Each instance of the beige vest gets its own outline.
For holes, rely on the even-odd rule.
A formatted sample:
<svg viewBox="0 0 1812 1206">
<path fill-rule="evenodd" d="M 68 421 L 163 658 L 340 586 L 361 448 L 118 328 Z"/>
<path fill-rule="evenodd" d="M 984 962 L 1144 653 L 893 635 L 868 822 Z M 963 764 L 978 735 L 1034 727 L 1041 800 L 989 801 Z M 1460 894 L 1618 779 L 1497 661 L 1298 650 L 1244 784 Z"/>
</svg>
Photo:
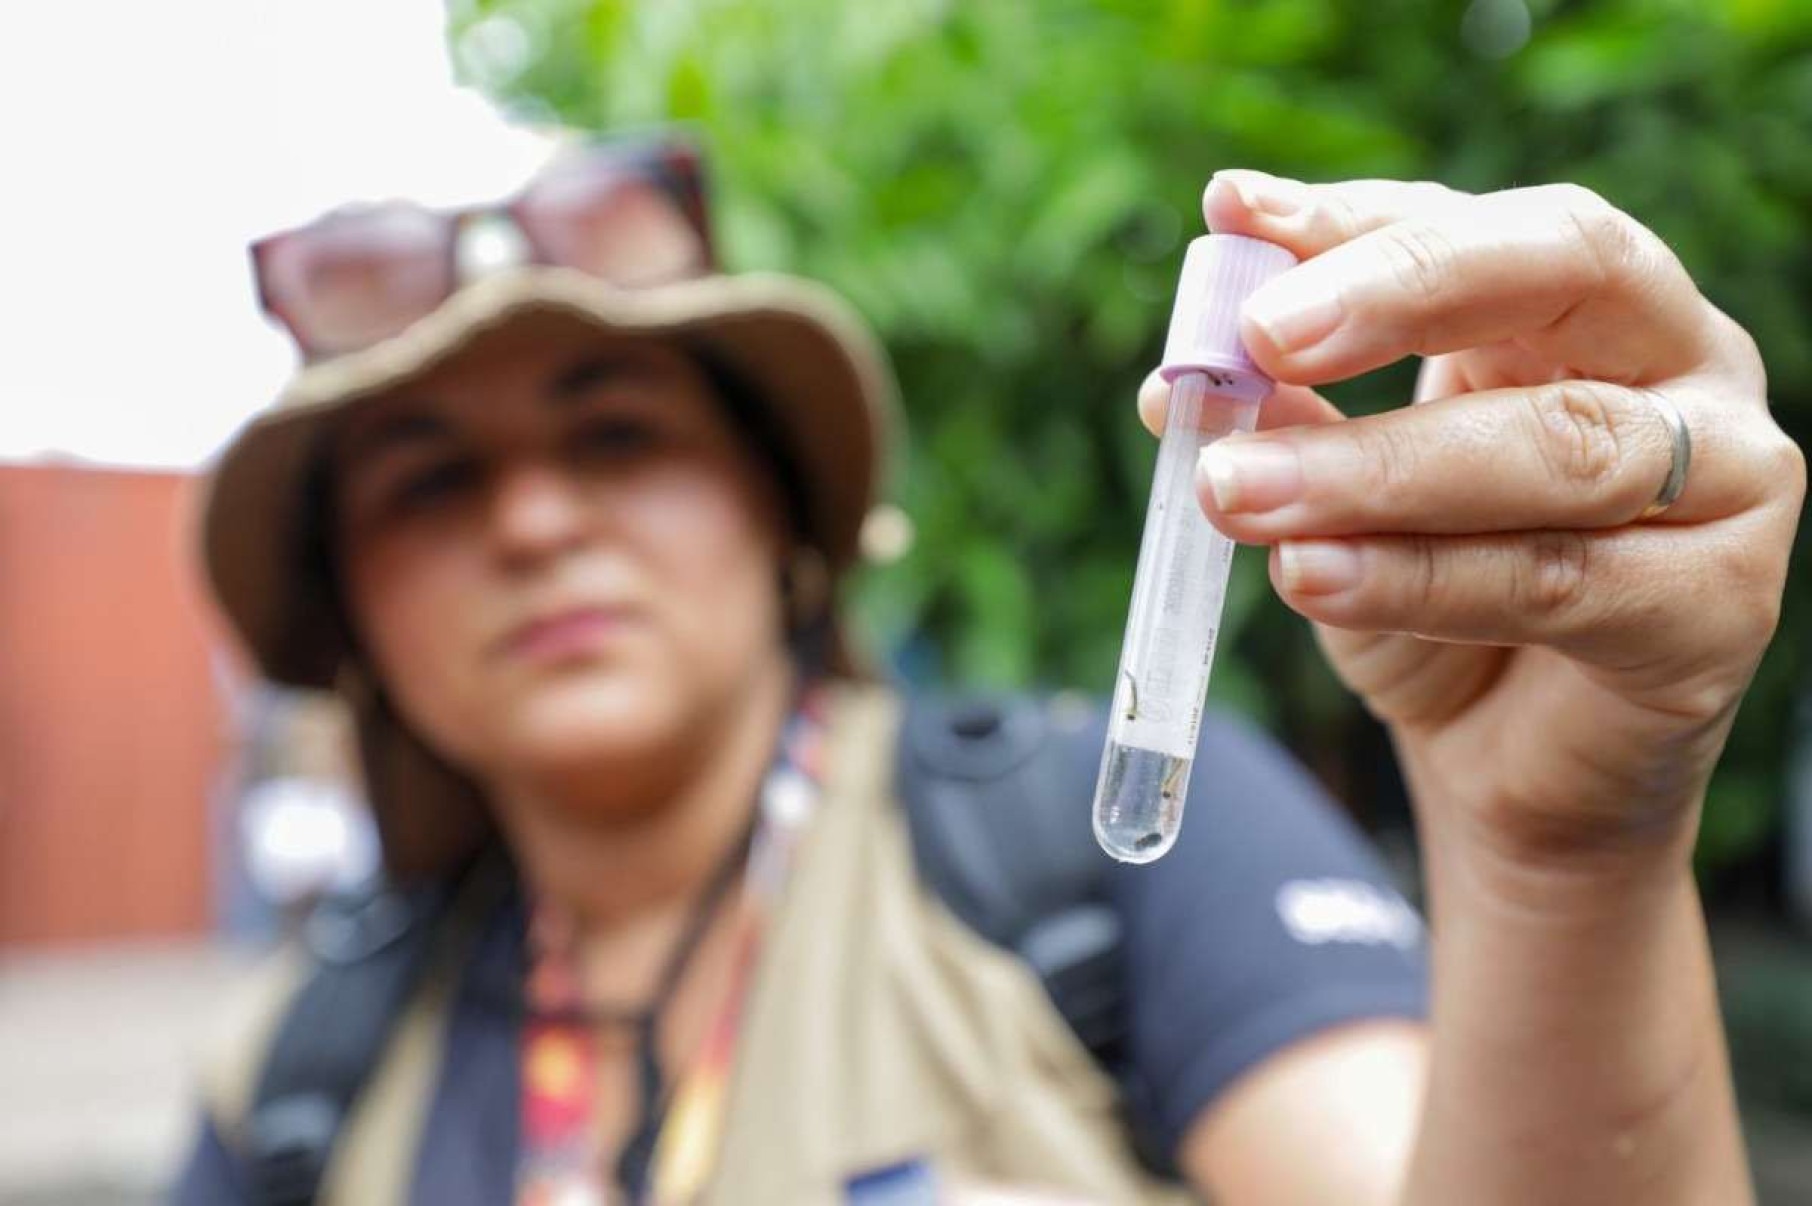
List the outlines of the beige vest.
<svg viewBox="0 0 1812 1206">
<path fill-rule="evenodd" d="M 926 892 L 915 871 L 903 813 L 891 795 L 898 701 L 879 688 L 839 687 L 832 712 L 826 793 L 762 956 L 739 1050 L 722 1150 L 703 1206 L 835 1206 L 850 1177 L 907 1160 L 926 1159 L 942 1179 L 979 1200 L 982 1186 L 1045 1194 L 1033 1200 L 1133 1206 L 1196 1200 L 1141 1171 L 1118 1124 L 1116 1091 L 1053 1007 L 1035 977 L 1015 959 L 969 931 Z M 449 974 L 441 974 L 421 992 L 357 1109 L 331 1167 L 324 1201 L 360 1206 L 403 1202 L 433 1081 Z M 216 1085 L 215 1100 L 223 1118 L 240 1118 L 269 1029 L 269 995 L 264 1022 L 245 1029 L 234 1085 Z"/>
</svg>

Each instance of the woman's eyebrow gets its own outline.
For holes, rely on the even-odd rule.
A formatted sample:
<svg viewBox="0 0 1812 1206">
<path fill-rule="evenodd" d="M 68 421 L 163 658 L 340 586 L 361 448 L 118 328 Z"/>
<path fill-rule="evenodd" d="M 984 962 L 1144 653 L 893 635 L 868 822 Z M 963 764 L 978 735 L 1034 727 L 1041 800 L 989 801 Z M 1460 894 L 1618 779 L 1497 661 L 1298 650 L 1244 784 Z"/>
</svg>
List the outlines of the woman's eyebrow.
<svg viewBox="0 0 1812 1206">
<path fill-rule="evenodd" d="M 598 386 L 608 383 L 613 379 L 632 374 L 638 368 L 638 361 L 633 354 L 617 351 L 590 354 L 555 374 L 546 392 L 546 401 L 556 406 L 583 398 Z"/>
<path fill-rule="evenodd" d="M 450 440 L 453 435 L 451 427 L 438 417 L 423 410 L 406 410 L 386 417 L 350 434 L 340 453 L 341 471 L 350 471 L 363 462 L 372 461 L 385 454 L 412 446 Z"/>
</svg>

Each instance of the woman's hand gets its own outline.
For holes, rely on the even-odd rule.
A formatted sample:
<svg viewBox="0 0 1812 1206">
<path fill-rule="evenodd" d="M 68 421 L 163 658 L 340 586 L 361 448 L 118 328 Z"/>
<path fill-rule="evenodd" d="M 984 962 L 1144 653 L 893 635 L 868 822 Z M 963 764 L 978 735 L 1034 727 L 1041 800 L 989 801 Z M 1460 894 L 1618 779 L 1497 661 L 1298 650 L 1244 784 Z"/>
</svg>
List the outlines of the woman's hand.
<svg viewBox="0 0 1812 1206">
<path fill-rule="evenodd" d="M 1689 844 L 1706 781 L 1778 616 L 1788 555 L 1805 488 L 1804 458 L 1768 414 L 1763 367 L 1751 338 L 1703 297 L 1668 248 L 1648 230 L 1585 189 L 1561 185 L 1471 196 L 1433 185 L 1372 181 L 1313 186 L 1238 170 L 1212 180 L 1203 205 L 1211 228 L 1279 242 L 1304 261 L 1252 296 L 1242 332 L 1254 360 L 1280 383 L 1258 433 L 1213 445 L 1198 471 L 1198 495 L 1212 522 L 1239 541 L 1271 545 L 1271 578 L 1285 602 L 1312 621 L 1338 673 L 1391 728 L 1429 837 L 1488 849 L 1521 864 Z M 1425 357 L 1416 406 L 1348 420 L 1308 387 L 1353 376 L 1412 354 Z M 1691 437 L 1690 472 L 1673 506 L 1648 516 L 1674 457 L 1667 403 L 1683 417 Z M 1164 391 L 1157 386 L 1140 398 L 1147 424 L 1161 429 Z"/>
</svg>

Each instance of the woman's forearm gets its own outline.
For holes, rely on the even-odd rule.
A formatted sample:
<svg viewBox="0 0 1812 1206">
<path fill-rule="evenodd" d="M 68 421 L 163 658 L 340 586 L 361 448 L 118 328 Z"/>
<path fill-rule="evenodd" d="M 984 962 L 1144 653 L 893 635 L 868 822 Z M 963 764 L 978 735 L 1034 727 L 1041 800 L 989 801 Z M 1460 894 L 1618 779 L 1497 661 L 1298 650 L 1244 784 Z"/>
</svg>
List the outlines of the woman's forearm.
<svg viewBox="0 0 1812 1206">
<path fill-rule="evenodd" d="M 1736 1112 L 1705 927 L 1690 869 L 1690 834 L 1658 850 L 1571 857 L 1564 867 L 1537 868 L 1533 859 L 1500 857 L 1436 837 L 1429 845 L 1434 961 L 1432 1062 L 1426 1104 L 1405 1200 L 1411 1206 L 1590 1203 L 1594 1206 L 1740 1206 L 1753 1200 Z"/>
</svg>

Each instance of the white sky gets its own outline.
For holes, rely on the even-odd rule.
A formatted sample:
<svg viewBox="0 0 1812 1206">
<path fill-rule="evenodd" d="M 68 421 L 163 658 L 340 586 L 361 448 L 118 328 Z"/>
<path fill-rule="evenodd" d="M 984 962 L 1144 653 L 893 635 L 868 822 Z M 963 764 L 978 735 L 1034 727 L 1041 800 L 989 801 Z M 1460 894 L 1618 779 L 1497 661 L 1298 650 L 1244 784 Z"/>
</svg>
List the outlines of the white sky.
<svg viewBox="0 0 1812 1206">
<path fill-rule="evenodd" d="M 349 200 L 408 195 L 439 203 L 501 195 L 524 176 L 543 144 L 501 126 L 483 100 L 452 85 L 438 0 L 9 0 L 0 42 L 0 461 L 71 457 L 116 465 L 188 469 L 206 464 L 240 422 L 274 396 L 294 364 L 286 337 L 257 313 L 245 250 L 248 240 Z"/>
</svg>

